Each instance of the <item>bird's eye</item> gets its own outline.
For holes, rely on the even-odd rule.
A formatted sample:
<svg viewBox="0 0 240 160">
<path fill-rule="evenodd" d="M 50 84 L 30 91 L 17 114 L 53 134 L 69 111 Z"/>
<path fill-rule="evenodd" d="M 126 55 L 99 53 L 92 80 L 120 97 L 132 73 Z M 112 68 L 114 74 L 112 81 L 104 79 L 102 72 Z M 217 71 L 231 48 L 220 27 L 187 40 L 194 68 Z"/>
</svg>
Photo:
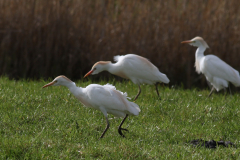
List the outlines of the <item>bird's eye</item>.
<svg viewBox="0 0 240 160">
<path fill-rule="evenodd" d="M 94 70 L 98 69 L 96 68 L 92 69 Z"/>
<path fill-rule="evenodd" d="M 55 80 L 55 83 L 57 83 L 57 80 Z"/>
</svg>

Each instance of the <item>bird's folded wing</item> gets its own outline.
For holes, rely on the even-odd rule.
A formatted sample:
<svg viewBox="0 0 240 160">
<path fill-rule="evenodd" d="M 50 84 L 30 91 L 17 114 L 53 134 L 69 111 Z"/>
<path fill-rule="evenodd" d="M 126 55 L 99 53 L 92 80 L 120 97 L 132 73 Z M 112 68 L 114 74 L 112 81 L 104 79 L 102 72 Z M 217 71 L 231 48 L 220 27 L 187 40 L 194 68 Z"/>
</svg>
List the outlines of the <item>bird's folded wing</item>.
<svg viewBox="0 0 240 160">
<path fill-rule="evenodd" d="M 91 99 L 91 101 L 92 105 L 99 106 L 104 106 L 104 108 L 110 109 L 123 111 L 128 110 L 129 103 L 130 103 L 127 99 L 127 94 L 125 93 L 119 92 L 121 91 L 116 90 L 114 86 L 107 84 L 108 85 L 100 86 L 96 86 L 89 91 L 88 94 L 89 99 Z"/>
<path fill-rule="evenodd" d="M 212 55 L 208 57 L 205 60 L 204 64 L 204 68 L 203 69 L 207 72 L 213 76 L 215 76 L 220 78 L 225 79 L 231 82 L 236 80 L 236 78 L 239 79 L 239 72 L 234 69 L 229 65 L 216 56 Z"/>
</svg>

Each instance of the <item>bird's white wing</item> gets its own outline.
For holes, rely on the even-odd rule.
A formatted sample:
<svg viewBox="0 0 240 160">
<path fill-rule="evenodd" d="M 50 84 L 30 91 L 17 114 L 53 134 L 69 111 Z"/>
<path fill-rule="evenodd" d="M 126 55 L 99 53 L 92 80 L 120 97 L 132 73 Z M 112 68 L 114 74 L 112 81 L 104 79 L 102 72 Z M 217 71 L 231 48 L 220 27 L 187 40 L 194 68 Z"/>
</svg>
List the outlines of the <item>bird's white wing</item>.
<svg viewBox="0 0 240 160">
<path fill-rule="evenodd" d="M 156 66 L 155 66 L 147 59 L 143 57 L 137 55 L 131 54 L 127 54 L 129 55 L 121 56 L 116 56 L 115 59 L 118 59 L 119 66 L 124 72 L 124 73 L 130 77 L 134 77 L 140 79 L 150 79 L 154 81 L 158 81 L 160 80 L 165 83 L 168 83 L 169 81 L 169 80 L 166 75 L 161 73 Z"/>
<path fill-rule="evenodd" d="M 118 90 L 116 90 L 116 87 L 108 83 L 108 84 L 102 86 L 110 89 L 108 90 L 111 94 L 112 95 L 113 90 L 115 90 L 121 93 L 122 95 L 123 96 L 129 99 L 129 97 L 127 97 L 127 93 L 126 92 L 124 93 Z"/>
<path fill-rule="evenodd" d="M 209 56 L 206 56 L 204 61 L 203 68 L 203 73 L 206 73 L 211 75 L 211 76 L 220 78 L 224 79 L 233 83 L 237 83 L 240 79 L 239 74 L 239 72 L 234 69 L 229 65 L 216 56 L 212 55 L 207 55 Z"/>
<path fill-rule="evenodd" d="M 123 93 L 115 89 L 115 87 L 109 84 L 107 84 L 103 86 L 99 85 L 94 85 L 90 86 L 90 85 L 85 89 L 89 89 L 86 91 L 89 98 L 90 100 L 91 98 L 91 105 L 95 106 L 99 106 L 103 107 L 107 110 L 113 110 L 118 111 L 129 112 L 135 115 L 137 115 L 133 113 L 136 107 L 136 105 L 139 110 L 138 112 L 140 111 L 139 107 L 134 103 L 127 100 L 127 94 L 125 93 Z M 132 104 L 135 107 L 133 108 L 132 109 Z"/>
</svg>

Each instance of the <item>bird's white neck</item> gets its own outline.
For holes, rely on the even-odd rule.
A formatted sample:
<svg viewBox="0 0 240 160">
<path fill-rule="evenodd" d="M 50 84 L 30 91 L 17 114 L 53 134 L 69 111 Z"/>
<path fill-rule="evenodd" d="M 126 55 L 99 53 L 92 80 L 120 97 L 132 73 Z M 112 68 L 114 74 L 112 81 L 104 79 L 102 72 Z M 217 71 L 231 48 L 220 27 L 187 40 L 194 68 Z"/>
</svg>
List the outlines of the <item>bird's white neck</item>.
<svg viewBox="0 0 240 160">
<path fill-rule="evenodd" d="M 201 59 L 203 56 L 204 58 L 204 52 L 206 49 L 206 47 L 202 46 L 201 46 L 197 48 L 195 55 L 196 60 Z"/>
<path fill-rule="evenodd" d="M 68 87 L 71 93 L 81 102 L 84 106 L 91 107 L 91 105 L 88 100 L 90 98 L 87 98 L 85 91 L 86 88 L 77 87 L 75 83 L 73 82 L 63 85 L 67 87 Z"/>
<path fill-rule="evenodd" d="M 74 96 L 78 95 L 82 93 L 82 88 L 75 86 L 77 85 L 73 82 L 68 82 L 70 83 L 67 83 L 63 86 L 66 86 Z"/>
<path fill-rule="evenodd" d="M 129 79 L 128 76 L 125 75 L 124 70 L 122 70 L 122 68 L 119 63 L 116 63 L 112 64 L 114 63 L 109 63 L 108 65 L 107 63 L 106 70 L 112 74 L 113 74 L 126 79 Z"/>
<path fill-rule="evenodd" d="M 110 62 L 108 63 L 107 63 L 103 65 L 102 66 L 102 71 L 107 71 L 113 74 L 115 74 L 116 70 L 117 70 L 116 63 L 114 64 Z"/>
<path fill-rule="evenodd" d="M 115 74 L 115 73 L 118 69 L 116 63 L 115 64 L 111 63 L 109 63 L 106 65 L 106 69 L 105 67 L 106 71 L 107 71 L 113 74 Z"/>
</svg>

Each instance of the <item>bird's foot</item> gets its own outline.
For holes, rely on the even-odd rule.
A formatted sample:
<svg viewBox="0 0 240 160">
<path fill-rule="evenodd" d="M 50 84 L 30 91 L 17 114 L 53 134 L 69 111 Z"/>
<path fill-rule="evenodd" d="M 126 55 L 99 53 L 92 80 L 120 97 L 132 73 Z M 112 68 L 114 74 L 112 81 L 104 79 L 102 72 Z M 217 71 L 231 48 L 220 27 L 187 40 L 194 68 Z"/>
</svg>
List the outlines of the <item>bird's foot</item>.
<svg viewBox="0 0 240 160">
<path fill-rule="evenodd" d="M 125 131 L 129 132 L 129 130 L 124 128 L 120 128 L 121 130 L 125 130 Z"/>
<path fill-rule="evenodd" d="M 129 132 L 127 129 L 123 128 L 118 128 L 118 132 L 121 136 L 125 138 L 125 137 L 122 132 L 122 130 Z"/>
</svg>

